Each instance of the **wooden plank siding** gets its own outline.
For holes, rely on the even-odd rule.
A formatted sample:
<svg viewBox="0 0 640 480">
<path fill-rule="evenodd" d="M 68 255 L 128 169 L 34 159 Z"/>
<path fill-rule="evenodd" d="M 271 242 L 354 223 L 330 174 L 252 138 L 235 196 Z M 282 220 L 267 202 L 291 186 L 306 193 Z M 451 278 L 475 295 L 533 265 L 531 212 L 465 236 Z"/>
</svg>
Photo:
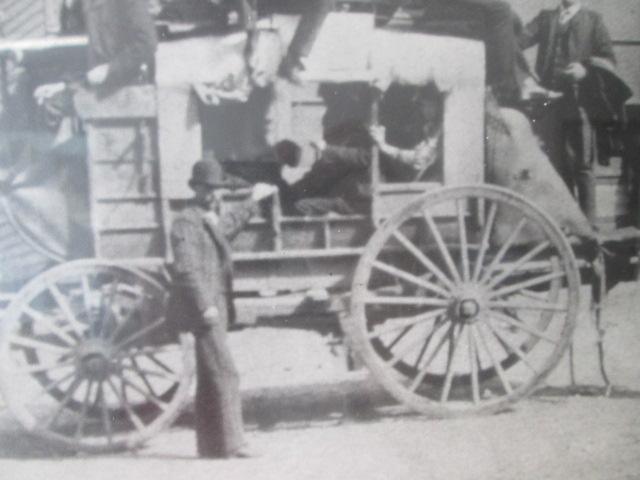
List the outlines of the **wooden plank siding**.
<svg viewBox="0 0 640 480">
<path fill-rule="evenodd" d="M 46 33 L 47 16 L 45 0 L 0 0 L 0 10 L 4 15 L 4 21 L 2 27 L 2 36 L 5 38 L 15 39 L 43 37 Z"/>
</svg>

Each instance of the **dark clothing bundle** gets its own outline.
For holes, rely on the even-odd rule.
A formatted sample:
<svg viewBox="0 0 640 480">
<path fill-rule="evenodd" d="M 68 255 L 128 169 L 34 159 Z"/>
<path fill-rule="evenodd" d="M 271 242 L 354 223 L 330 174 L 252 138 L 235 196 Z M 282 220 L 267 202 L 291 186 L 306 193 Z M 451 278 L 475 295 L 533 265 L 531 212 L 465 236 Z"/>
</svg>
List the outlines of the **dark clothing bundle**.
<svg viewBox="0 0 640 480">
<path fill-rule="evenodd" d="M 239 379 L 227 342 L 227 326 L 235 321 L 233 308 L 231 248 L 228 242 L 249 220 L 256 208 L 256 203 L 248 201 L 220 217 L 216 223 L 206 211 L 196 206 L 189 207 L 176 219 L 172 227 L 171 240 L 174 256 L 172 268 L 173 286 L 167 312 L 167 316 L 179 330 L 193 332 L 196 344 L 197 386 L 195 404 L 197 445 L 199 455 L 203 457 L 224 457 L 244 446 Z M 215 320 L 205 317 L 204 312 L 211 307 L 216 307 L 219 314 Z"/>
</svg>

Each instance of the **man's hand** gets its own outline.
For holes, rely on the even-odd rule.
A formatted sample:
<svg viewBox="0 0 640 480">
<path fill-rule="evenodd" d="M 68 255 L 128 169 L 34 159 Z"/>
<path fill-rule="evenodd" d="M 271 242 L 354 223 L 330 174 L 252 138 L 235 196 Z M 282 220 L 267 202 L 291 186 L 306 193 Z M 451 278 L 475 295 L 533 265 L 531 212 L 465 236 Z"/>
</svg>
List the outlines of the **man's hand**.
<svg viewBox="0 0 640 480">
<path fill-rule="evenodd" d="M 577 82 L 585 78 L 587 74 L 586 68 L 579 62 L 574 62 L 569 64 L 567 68 L 563 72 L 573 80 Z"/>
<path fill-rule="evenodd" d="M 386 142 L 386 131 L 384 126 L 378 125 L 374 125 L 369 128 L 369 134 L 378 147 L 383 146 Z"/>
<path fill-rule="evenodd" d="M 327 147 L 327 143 L 322 139 L 317 139 L 319 140 L 314 140 L 310 141 L 310 143 L 311 147 L 315 150 L 317 155 L 320 156 L 322 153 Z"/>
<path fill-rule="evenodd" d="M 103 84 L 106 80 L 108 76 L 109 72 L 109 64 L 101 64 L 91 69 L 87 74 L 87 80 L 91 86 L 99 86 Z"/>
<path fill-rule="evenodd" d="M 203 314 L 203 318 L 205 321 L 205 323 L 210 324 L 214 323 L 218 321 L 220 316 L 220 312 L 216 306 L 211 306 L 207 308 Z"/>
<path fill-rule="evenodd" d="M 56 82 L 58 83 L 45 84 L 37 87 L 33 94 L 36 101 L 38 105 L 42 105 L 44 101 L 65 90 L 66 86 L 65 82 Z"/>
<path fill-rule="evenodd" d="M 251 197 L 253 201 L 259 201 L 264 199 L 273 195 L 278 191 L 278 187 L 274 185 L 263 183 L 258 183 L 253 186 Z"/>
</svg>

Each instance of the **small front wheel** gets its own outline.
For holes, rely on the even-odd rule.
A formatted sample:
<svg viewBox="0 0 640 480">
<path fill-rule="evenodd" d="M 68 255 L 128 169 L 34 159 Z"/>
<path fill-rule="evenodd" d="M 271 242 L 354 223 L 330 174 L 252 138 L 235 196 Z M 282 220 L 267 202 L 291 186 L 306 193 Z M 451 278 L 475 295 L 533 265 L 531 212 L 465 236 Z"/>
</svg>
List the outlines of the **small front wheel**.
<svg viewBox="0 0 640 480">
<path fill-rule="evenodd" d="M 144 272 L 98 260 L 83 260 L 62 264 L 36 277 L 18 292 L 4 314 L 0 344 L 0 385 L 8 407 L 27 431 L 73 450 L 109 451 L 136 447 L 175 419 L 188 394 L 193 371 L 193 353 L 188 336 L 177 334 L 168 326 L 164 315 L 166 291 L 162 284 Z"/>
</svg>

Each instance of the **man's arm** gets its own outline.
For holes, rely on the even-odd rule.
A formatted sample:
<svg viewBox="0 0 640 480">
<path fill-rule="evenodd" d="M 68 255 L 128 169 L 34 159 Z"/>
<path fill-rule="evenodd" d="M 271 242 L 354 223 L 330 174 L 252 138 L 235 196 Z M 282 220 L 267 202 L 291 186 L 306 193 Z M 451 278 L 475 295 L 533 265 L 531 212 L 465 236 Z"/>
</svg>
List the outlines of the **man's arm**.
<svg viewBox="0 0 640 480">
<path fill-rule="evenodd" d="M 250 198 L 238 205 L 232 207 L 231 209 L 220 216 L 217 227 L 220 229 L 227 239 L 231 239 L 236 236 L 239 232 L 248 222 L 253 216 L 259 213 L 259 202 L 264 199 L 275 194 L 279 190 L 276 186 L 264 183 L 258 183 L 253 186 Z"/>
<path fill-rule="evenodd" d="M 217 227 L 218 227 L 227 239 L 231 240 L 237 235 L 253 216 L 259 213 L 259 204 L 251 198 L 239 204 L 230 207 L 230 209 L 220 216 Z"/>
<path fill-rule="evenodd" d="M 148 10 L 146 1 L 132 0 L 119 0 L 121 14 L 119 20 L 124 23 L 124 28 L 127 33 L 127 45 L 109 62 L 109 70 L 106 83 L 119 83 L 135 77 L 140 66 L 146 63 L 153 64 L 157 43 L 157 39 L 153 20 Z"/>
<path fill-rule="evenodd" d="M 200 240 L 197 226 L 189 219 L 184 218 L 178 218 L 173 225 L 170 238 L 173 250 L 174 260 L 172 268 L 174 281 L 175 285 L 185 289 L 196 305 L 199 312 L 203 314 L 209 307 L 214 306 L 213 301 L 213 296 L 207 291 L 205 291 L 205 280 L 202 275 L 201 268 L 201 258 L 198 248 Z"/>
<path fill-rule="evenodd" d="M 616 62 L 615 54 L 613 50 L 613 46 L 611 38 L 607 28 L 600 14 L 596 12 L 595 13 L 593 36 L 593 54 L 591 58 L 600 58 L 608 61 L 612 63 L 612 66 L 615 66 Z"/>
</svg>

